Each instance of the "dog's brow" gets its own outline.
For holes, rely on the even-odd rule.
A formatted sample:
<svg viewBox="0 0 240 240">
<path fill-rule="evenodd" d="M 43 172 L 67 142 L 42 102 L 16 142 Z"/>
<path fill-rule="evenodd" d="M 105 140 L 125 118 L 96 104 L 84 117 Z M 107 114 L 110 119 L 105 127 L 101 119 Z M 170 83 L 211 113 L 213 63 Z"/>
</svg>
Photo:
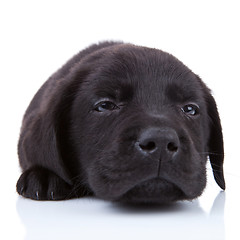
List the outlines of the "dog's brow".
<svg viewBox="0 0 240 240">
<path fill-rule="evenodd" d="M 113 99 L 119 101 L 127 101 L 131 99 L 133 95 L 133 90 L 131 86 L 127 84 L 112 82 L 107 81 L 100 84 L 96 89 L 96 95 L 101 98 L 105 98 L 105 97 Z"/>
<path fill-rule="evenodd" d="M 166 90 L 166 94 L 170 100 L 178 102 L 183 102 L 196 101 L 198 98 L 197 94 L 195 93 L 197 92 L 192 89 L 185 89 L 184 87 L 180 88 L 182 87 L 171 86 L 173 87 L 168 87 Z"/>
<path fill-rule="evenodd" d="M 101 98 L 105 98 L 116 99 L 116 95 L 113 89 L 107 88 L 100 88 L 102 89 L 98 89 L 95 93 L 97 97 Z"/>
</svg>

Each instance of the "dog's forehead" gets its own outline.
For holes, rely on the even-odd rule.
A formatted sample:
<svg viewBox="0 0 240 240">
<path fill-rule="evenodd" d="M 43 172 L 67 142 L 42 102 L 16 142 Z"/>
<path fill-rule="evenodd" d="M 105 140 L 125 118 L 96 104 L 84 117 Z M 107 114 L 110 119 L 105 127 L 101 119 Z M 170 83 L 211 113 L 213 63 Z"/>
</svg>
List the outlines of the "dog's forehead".
<svg viewBox="0 0 240 240">
<path fill-rule="evenodd" d="M 148 101 L 154 104 L 153 99 L 157 102 L 161 102 L 165 100 L 169 101 L 169 99 L 173 101 L 182 102 L 193 101 L 199 98 L 201 98 L 199 90 L 201 87 L 196 75 L 180 61 L 173 56 L 165 52 L 159 50 L 141 47 L 129 46 L 123 46 L 110 54 L 111 55 L 106 54 L 101 67 L 96 77 L 95 75 L 94 89 L 98 97 L 107 97 L 116 98 L 123 101 L 127 100 L 133 97 L 139 101 Z"/>
</svg>

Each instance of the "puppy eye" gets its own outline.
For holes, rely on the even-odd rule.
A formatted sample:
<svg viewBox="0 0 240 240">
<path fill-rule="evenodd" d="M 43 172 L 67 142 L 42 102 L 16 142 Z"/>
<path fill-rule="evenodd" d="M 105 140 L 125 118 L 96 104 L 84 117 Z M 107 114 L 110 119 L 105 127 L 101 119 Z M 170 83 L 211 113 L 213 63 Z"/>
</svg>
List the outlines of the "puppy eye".
<svg viewBox="0 0 240 240">
<path fill-rule="evenodd" d="M 112 102 L 108 101 L 104 101 L 99 103 L 95 106 L 94 110 L 99 112 L 110 111 L 117 109 L 119 109 L 119 107 L 115 104 Z"/>
<path fill-rule="evenodd" d="M 182 111 L 187 114 L 193 116 L 195 116 L 199 114 L 199 106 L 198 106 L 194 104 L 188 104 L 181 108 Z"/>
</svg>

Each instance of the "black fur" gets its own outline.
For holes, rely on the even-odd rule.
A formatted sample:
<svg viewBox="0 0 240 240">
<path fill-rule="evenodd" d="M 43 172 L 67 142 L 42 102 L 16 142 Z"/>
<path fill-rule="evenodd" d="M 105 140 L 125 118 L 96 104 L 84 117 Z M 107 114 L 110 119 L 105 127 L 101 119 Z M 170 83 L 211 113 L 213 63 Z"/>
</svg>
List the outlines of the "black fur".
<svg viewBox="0 0 240 240">
<path fill-rule="evenodd" d="M 25 114 L 23 121 L 18 148 L 19 158 L 23 172 L 17 183 L 17 192 L 25 197 L 40 200 L 58 200 L 93 195 L 107 200 L 127 202 L 145 202 L 162 203 L 179 200 L 196 198 L 201 194 L 206 184 L 206 161 L 209 156 L 215 179 L 221 188 L 225 190 L 225 185 L 223 173 L 223 140 L 221 126 L 216 104 L 209 90 L 199 77 L 173 56 L 163 51 L 116 42 L 105 42 L 100 44 L 91 46 L 76 55 L 46 81 L 34 97 Z"/>
</svg>

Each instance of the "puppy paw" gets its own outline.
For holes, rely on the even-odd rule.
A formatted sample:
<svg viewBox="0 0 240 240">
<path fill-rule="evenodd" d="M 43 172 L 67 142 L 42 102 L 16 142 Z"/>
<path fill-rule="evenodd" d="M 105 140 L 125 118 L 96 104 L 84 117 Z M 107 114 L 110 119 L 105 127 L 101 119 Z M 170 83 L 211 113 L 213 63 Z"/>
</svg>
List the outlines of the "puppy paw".
<svg viewBox="0 0 240 240">
<path fill-rule="evenodd" d="M 22 173 L 17 183 L 17 192 L 24 197 L 36 200 L 61 200 L 68 199 L 73 197 L 72 195 L 73 191 L 71 186 L 53 172 L 47 169 L 40 167 L 35 167 L 29 169 Z"/>
</svg>

